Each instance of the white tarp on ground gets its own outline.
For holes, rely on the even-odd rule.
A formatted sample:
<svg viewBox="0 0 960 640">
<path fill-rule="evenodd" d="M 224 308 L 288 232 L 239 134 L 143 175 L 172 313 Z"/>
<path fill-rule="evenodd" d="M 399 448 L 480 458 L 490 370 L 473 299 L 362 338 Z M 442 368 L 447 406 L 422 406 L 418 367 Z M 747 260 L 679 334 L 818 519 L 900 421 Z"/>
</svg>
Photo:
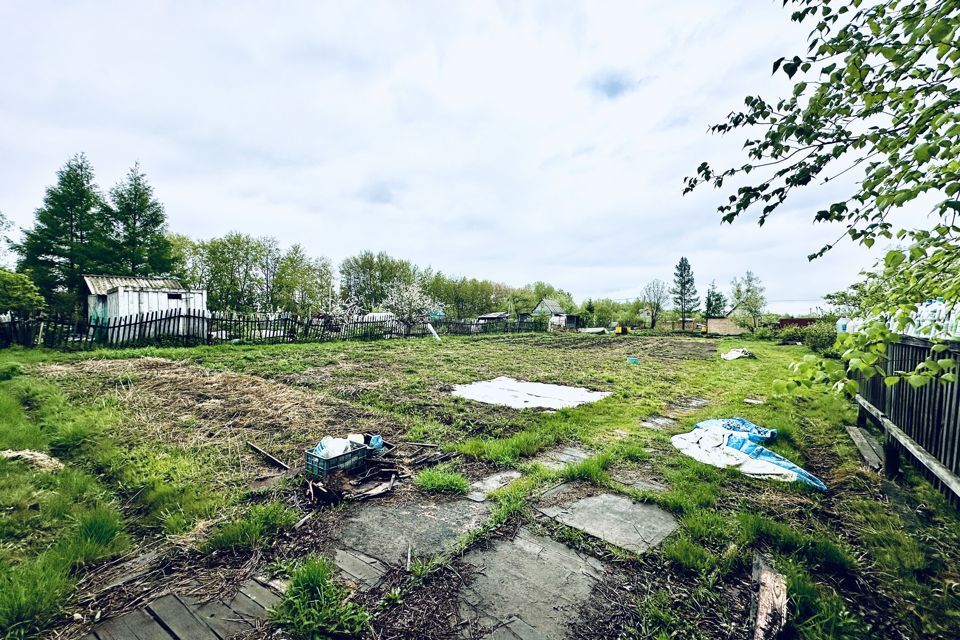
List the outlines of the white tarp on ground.
<svg viewBox="0 0 960 640">
<path fill-rule="evenodd" d="M 673 436 L 671 440 L 673 445 L 683 453 L 703 463 L 720 468 L 734 467 L 746 475 L 789 482 L 795 481 L 798 475 L 767 460 L 756 459 L 741 451 L 727 446 L 728 437 L 736 432 L 718 428 L 698 429 Z"/>
<path fill-rule="evenodd" d="M 507 377 L 499 377 L 492 380 L 454 386 L 453 395 L 485 403 L 501 405 L 519 409 L 528 408 L 539 408 L 556 409 L 573 407 L 587 403 L 595 402 L 609 396 L 610 392 L 597 392 L 582 388 L 559 385 L 520 381 Z"/>
</svg>

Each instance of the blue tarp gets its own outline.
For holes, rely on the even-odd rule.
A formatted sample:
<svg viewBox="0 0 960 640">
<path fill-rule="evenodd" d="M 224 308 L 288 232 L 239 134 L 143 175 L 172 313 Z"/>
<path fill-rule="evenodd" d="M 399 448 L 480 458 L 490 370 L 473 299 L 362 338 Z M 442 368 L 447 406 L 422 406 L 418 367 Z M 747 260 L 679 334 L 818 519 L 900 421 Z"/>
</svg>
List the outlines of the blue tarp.
<svg viewBox="0 0 960 640">
<path fill-rule="evenodd" d="M 706 420 L 696 424 L 693 431 L 672 437 L 672 443 L 683 452 L 705 463 L 720 467 L 736 466 L 745 474 L 784 480 L 798 480 L 825 492 L 827 488 L 823 482 L 786 458 L 761 445 L 772 440 L 777 436 L 776 430 L 761 427 L 741 417 Z"/>
</svg>

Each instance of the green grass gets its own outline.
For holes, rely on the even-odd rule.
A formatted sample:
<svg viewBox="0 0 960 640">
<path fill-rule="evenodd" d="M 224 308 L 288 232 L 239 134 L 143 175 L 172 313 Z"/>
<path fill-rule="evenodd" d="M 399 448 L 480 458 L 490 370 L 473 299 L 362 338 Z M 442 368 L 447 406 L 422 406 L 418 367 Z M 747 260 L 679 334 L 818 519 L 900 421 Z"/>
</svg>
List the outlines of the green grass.
<svg viewBox="0 0 960 640">
<path fill-rule="evenodd" d="M 605 453 L 574 463 L 565 465 L 561 470 L 561 475 L 564 480 L 569 482 L 576 481 L 586 481 L 601 486 L 606 485 L 609 481 L 609 476 L 607 469 L 610 465 L 612 461 L 612 455 Z"/>
<path fill-rule="evenodd" d="M 123 534 L 120 516 L 114 508 L 103 505 L 81 514 L 70 530 L 66 532 L 54 546 L 34 557 L 9 566 L 0 567 L 0 628 L 5 638 L 22 638 L 31 636 L 43 628 L 59 614 L 75 582 L 75 574 L 85 566 L 116 554 L 125 548 L 128 538 Z"/>
<path fill-rule="evenodd" d="M 449 464 L 443 464 L 421 470 L 414 478 L 415 483 L 420 489 L 429 493 L 439 493 L 464 494 L 468 492 L 470 487 L 470 482 L 464 475 L 458 472 Z"/>
<path fill-rule="evenodd" d="M 278 500 L 264 504 L 253 505 L 246 517 L 236 520 L 221 526 L 210 535 L 204 546 L 207 551 L 251 549 L 262 545 L 272 536 L 281 530 L 291 526 L 297 521 L 297 512 L 287 507 Z"/>
<path fill-rule="evenodd" d="M 5 590 L 37 605 L 34 613 L 16 614 L 36 625 L 50 617 L 77 577 L 99 554 L 95 533 L 56 553 L 59 540 L 79 531 L 81 515 L 123 501 L 138 532 L 186 533 L 208 520 L 226 521 L 212 533 L 206 547 L 246 553 L 275 533 L 277 519 L 246 506 L 248 488 L 229 467 L 236 455 L 210 442 L 157 441 L 140 433 L 118 399 L 144 383 L 147 376 L 119 374 L 104 388 L 79 380 L 65 391 L 31 373 L 38 362 L 84 358 L 175 357 L 215 370 L 262 376 L 286 383 L 293 379 L 403 430 L 390 438 L 433 442 L 476 461 L 521 469 L 525 476 L 492 494 L 489 521 L 463 536 L 455 552 L 540 517 L 530 506 L 543 486 L 562 480 L 588 482 L 670 510 L 682 528 L 651 554 L 663 569 L 663 579 L 682 585 L 683 599 L 653 587 L 626 616 L 625 637 L 699 637 L 699 606 L 714 608 L 719 619 L 737 624 L 725 607 L 725 594 L 748 577 L 751 556 L 758 550 L 772 554 L 778 567 L 787 574 L 791 609 L 790 638 L 857 638 L 868 623 L 843 605 L 866 598 L 867 617 L 878 598 L 886 611 L 905 612 L 893 622 L 906 637 L 947 637 L 960 623 L 960 594 L 955 587 L 960 564 L 960 517 L 929 484 L 908 470 L 898 503 L 877 500 L 880 479 L 862 469 L 842 426 L 854 418 L 848 402 L 810 389 L 786 398 L 772 393 L 772 385 L 806 349 L 750 341 L 756 360 L 690 359 L 699 343 L 659 337 L 604 337 L 554 334 L 494 336 L 304 345 L 226 346 L 63 355 L 23 350 L 0 354 L 0 446 L 54 452 L 69 465 L 55 474 L 41 474 L 20 463 L 0 462 L 0 574 L 20 586 Z M 734 470 L 719 470 L 677 454 L 668 440 L 704 418 L 739 416 L 779 431 L 771 449 L 821 474 L 831 490 L 826 496 L 799 485 L 747 478 Z M 451 396 L 448 387 L 502 375 L 612 392 L 605 401 L 552 413 L 482 405 Z M 313 591 L 337 595 L 321 604 L 303 596 L 288 611 L 291 624 L 309 637 L 319 619 L 339 621 L 340 589 L 330 577 Z M 679 397 L 705 397 L 711 404 L 684 417 L 669 431 L 645 429 L 640 423 Z M 550 447 L 572 444 L 598 452 L 591 459 L 554 472 L 528 461 Z M 425 490 L 463 491 L 467 480 L 450 467 L 427 470 L 415 480 Z M 621 467 L 633 467 L 667 485 L 666 492 L 639 491 L 609 480 Z M 187 437 L 201 433 L 206 424 L 200 412 L 186 407 L 177 425 Z M 423 559 L 417 587 L 455 555 Z M 29 611 L 12 594 L 2 601 L 6 610 Z M 742 343 L 728 338 L 717 345 L 721 352 Z M 765 397 L 763 405 L 744 405 L 744 397 Z M 575 531 L 557 528 L 552 535 L 576 537 Z M 627 365 L 626 356 L 640 356 L 640 365 Z M 631 559 L 624 559 L 621 570 L 634 571 Z"/>
<path fill-rule="evenodd" d="M 662 550 L 664 556 L 684 569 L 689 572 L 703 574 L 715 568 L 717 564 L 717 559 L 715 555 L 696 543 L 686 536 L 680 535 L 664 543 Z"/>
<path fill-rule="evenodd" d="M 349 592 L 335 581 L 336 569 L 330 561 L 320 556 L 312 555 L 305 558 L 302 564 L 292 573 L 289 586 L 281 600 L 270 612 L 271 620 L 277 624 L 292 638 L 305 640 L 358 636 L 369 628 L 371 616 L 362 606 L 346 601 Z"/>
</svg>

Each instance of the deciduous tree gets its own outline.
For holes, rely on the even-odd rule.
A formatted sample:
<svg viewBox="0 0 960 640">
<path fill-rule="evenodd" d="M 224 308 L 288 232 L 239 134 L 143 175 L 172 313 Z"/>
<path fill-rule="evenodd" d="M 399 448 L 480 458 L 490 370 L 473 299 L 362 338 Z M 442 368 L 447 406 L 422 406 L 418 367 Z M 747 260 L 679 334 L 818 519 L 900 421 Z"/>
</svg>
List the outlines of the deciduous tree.
<svg viewBox="0 0 960 640">
<path fill-rule="evenodd" d="M 949 304 L 960 303 L 960 227 L 960 165 L 955 161 L 960 143 L 960 3 L 955 0 L 881 0 L 873 1 L 787 0 L 794 8 L 792 20 L 812 25 L 806 52 L 776 60 L 772 68 L 793 80 L 791 95 L 775 100 L 748 95 L 744 109 L 732 113 L 711 131 L 723 134 L 747 130 L 745 162 L 729 168 L 715 168 L 704 162 L 686 182 L 685 192 L 704 184 L 732 191 L 718 209 L 727 223 L 748 212 L 755 212 L 761 224 L 798 189 L 828 182 L 845 174 L 846 194 L 819 208 L 813 219 L 842 226 L 842 234 L 870 248 L 878 239 L 903 240 L 905 247 L 888 251 L 882 265 L 890 285 L 881 301 L 870 310 L 874 316 L 891 315 L 903 327 L 921 299 L 939 295 Z M 858 386 L 848 374 L 883 375 L 890 385 L 902 377 L 876 356 L 894 336 L 878 321 L 843 339 L 845 367 L 806 368 L 806 381 L 827 380 L 852 393 Z M 897 219 L 898 211 L 923 209 L 933 203 L 928 224 L 915 228 Z M 917 386 L 944 372 L 933 359 L 905 376 Z M 813 259 L 833 247 L 834 241 L 809 255 Z M 953 380 L 957 374 L 949 370 L 942 377 Z"/>
<path fill-rule="evenodd" d="M 669 293 L 666 284 L 662 281 L 658 279 L 654 279 L 643 288 L 640 298 L 643 308 L 648 312 L 650 319 L 650 328 L 655 329 L 658 322 L 669 299 Z"/>
<path fill-rule="evenodd" d="M 733 278 L 731 286 L 731 304 L 737 313 L 749 321 L 749 326 L 755 329 L 758 325 L 766 307 L 765 289 L 760 280 L 753 272 L 748 270 L 743 278 Z"/>
<path fill-rule="evenodd" d="M 0 269 L 0 314 L 11 312 L 26 313 L 41 310 L 45 305 L 44 300 L 35 284 L 25 275 L 21 273 L 17 273 L 4 269 Z"/>
</svg>

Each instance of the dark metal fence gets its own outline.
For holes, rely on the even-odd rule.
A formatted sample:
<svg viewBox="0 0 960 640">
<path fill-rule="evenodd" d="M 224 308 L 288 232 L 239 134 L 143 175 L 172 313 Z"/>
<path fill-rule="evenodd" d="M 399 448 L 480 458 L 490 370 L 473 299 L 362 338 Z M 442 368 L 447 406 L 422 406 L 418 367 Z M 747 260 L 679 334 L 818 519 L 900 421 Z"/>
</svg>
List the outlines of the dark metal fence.
<svg viewBox="0 0 960 640">
<path fill-rule="evenodd" d="M 374 340 L 407 337 L 423 337 L 432 335 L 427 321 L 408 323 L 393 319 L 377 320 L 347 320 L 330 317 L 299 318 L 290 314 L 246 314 L 211 312 L 192 310 L 172 310 L 101 320 L 61 316 L 17 317 L 0 319 L 0 348 L 15 345 L 70 350 L 83 350 L 101 347 L 121 348 L 151 346 L 190 346 L 229 343 L 267 344 L 345 340 Z M 441 319 L 431 323 L 438 335 L 467 335 L 546 331 L 546 322 L 541 320 L 485 322 Z"/>
<path fill-rule="evenodd" d="M 869 417 L 885 428 L 889 448 L 896 452 L 904 453 L 919 463 L 918 468 L 956 504 L 960 506 L 960 497 L 957 493 L 960 473 L 960 382 L 945 383 L 935 380 L 917 389 L 904 381 L 888 388 L 879 375 L 861 382 L 859 398 L 861 421 Z M 899 342 L 888 346 L 886 368 L 889 372 L 910 371 L 932 355 L 936 359 L 951 357 L 960 362 L 960 343 L 948 343 L 948 350 L 933 354 L 931 340 L 903 336 Z"/>
</svg>

